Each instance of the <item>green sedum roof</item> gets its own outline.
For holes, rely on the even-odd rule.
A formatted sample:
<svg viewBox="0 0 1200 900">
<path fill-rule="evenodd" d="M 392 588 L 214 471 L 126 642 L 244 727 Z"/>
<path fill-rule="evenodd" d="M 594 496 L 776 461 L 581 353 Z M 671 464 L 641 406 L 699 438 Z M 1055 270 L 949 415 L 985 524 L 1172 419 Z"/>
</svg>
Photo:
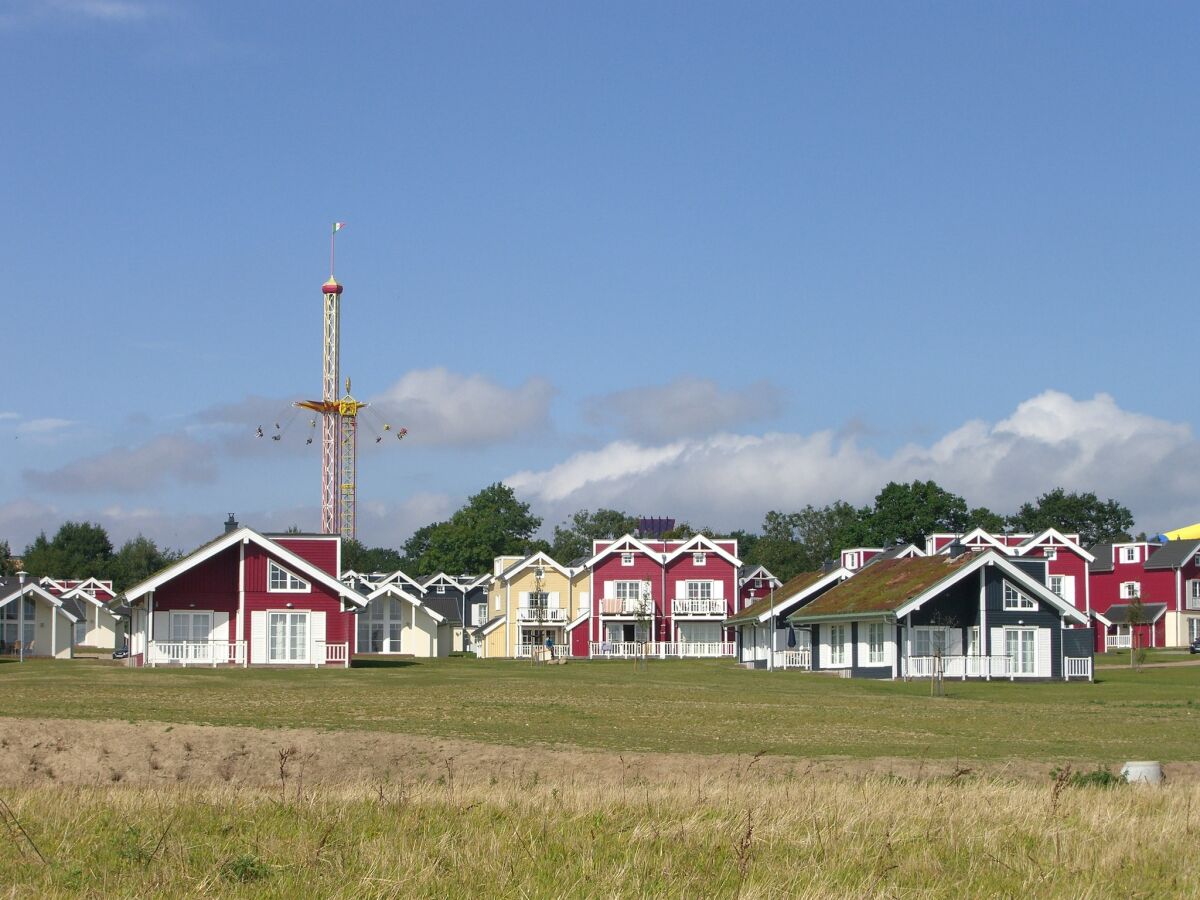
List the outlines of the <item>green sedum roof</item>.
<svg viewBox="0 0 1200 900">
<path fill-rule="evenodd" d="M 893 611 L 940 582 L 949 578 L 966 565 L 978 559 L 976 553 L 966 553 L 956 559 L 940 556 L 882 560 L 865 567 L 852 577 L 833 588 L 789 617 L 789 621 L 797 622 L 864 613 L 881 613 Z"/>
<path fill-rule="evenodd" d="M 769 594 L 765 597 L 756 601 L 725 621 L 725 625 L 734 625 L 753 621 L 773 607 L 783 606 L 792 598 L 831 574 L 823 571 L 815 571 L 798 574 L 774 591 L 773 596 Z"/>
</svg>

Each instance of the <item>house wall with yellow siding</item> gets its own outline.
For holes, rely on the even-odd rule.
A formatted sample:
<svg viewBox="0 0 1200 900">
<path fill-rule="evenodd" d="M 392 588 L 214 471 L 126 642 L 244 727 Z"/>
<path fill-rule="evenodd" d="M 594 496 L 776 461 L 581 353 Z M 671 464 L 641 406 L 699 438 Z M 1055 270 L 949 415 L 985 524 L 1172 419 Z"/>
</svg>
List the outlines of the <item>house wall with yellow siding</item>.
<svg viewBox="0 0 1200 900">
<path fill-rule="evenodd" d="M 483 656 L 487 658 L 510 658 L 517 657 L 523 630 L 552 630 L 556 643 L 561 645 L 570 642 L 566 626 L 576 619 L 584 609 L 590 608 L 589 579 L 585 572 L 571 574 L 571 570 L 561 571 L 548 556 L 540 555 L 509 575 L 503 575 L 517 563 L 510 558 L 503 559 L 506 564 L 502 569 L 498 558 L 496 569 L 499 573 L 491 581 L 488 592 L 488 620 L 504 614 L 507 620 L 483 639 Z M 529 596 L 538 591 L 548 594 L 546 612 L 539 616 L 529 604 Z"/>
</svg>

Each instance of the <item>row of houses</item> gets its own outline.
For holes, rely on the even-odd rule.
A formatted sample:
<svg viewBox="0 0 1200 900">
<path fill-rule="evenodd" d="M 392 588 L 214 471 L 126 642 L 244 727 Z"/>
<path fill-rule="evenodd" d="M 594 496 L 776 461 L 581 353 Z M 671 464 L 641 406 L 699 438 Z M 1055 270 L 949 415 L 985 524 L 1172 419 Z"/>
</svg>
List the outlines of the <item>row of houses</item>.
<svg viewBox="0 0 1200 900">
<path fill-rule="evenodd" d="M 697 535 L 687 540 L 650 540 L 631 535 L 594 542 L 592 555 L 563 563 L 543 553 L 498 558 L 484 575 L 439 573 L 419 579 L 402 572 L 360 573 L 342 570 L 340 541 L 336 535 L 261 534 L 230 520 L 224 534 L 116 597 L 109 582 L 6 579 L 0 583 L 0 653 L 20 644 L 26 654 L 69 657 L 77 646 L 120 647 L 128 645 L 130 665 L 348 665 L 354 654 L 433 656 L 470 649 L 483 658 L 517 658 L 533 654 L 605 659 L 635 656 L 736 658 L 747 665 L 830 670 L 858 677 L 1072 677 L 1090 669 L 1092 651 L 1130 646 L 1179 646 L 1200 635 L 1200 541 L 1136 542 L 1082 548 L 1077 537 L 1050 529 L 1038 535 L 933 534 L 922 547 L 849 548 L 821 571 L 803 574 L 782 585 L 767 569 L 743 565 L 735 541 Z"/>
</svg>

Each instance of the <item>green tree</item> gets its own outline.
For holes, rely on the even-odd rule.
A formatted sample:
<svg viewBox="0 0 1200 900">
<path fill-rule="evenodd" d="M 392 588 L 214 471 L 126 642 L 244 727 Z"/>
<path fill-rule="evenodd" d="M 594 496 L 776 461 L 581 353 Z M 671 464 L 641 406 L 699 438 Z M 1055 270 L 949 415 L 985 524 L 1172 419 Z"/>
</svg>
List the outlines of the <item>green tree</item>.
<svg viewBox="0 0 1200 900">
<path fill-rule="evenodd" d="M 1130 599 L 1127 608 L 1127 620 L 1130 630 L 1130 667 L 1136 671 L 1140 670 L 1140 666 L 1145 656 L 1145 649 L 1138 647 L 1138 626 L 1146 624 L 1148 617 L 1143 603 L 1139 596 Z"/>
<path fill-rule="evenodd" d="M 909 484 L 889 482 L 876 497 L 870 518 L 869 542 L 885 548 L 896 542 L 923 544 L 925 537 L 936 532 L 962 532 L 968 521 L 968 509 L 964 498 L 943 489 L 932 480 L 924 482 L 915 480 Z"/>
<path fill-rule="evenodd" d="M 399 552 L 391 548 L 379 547 L 368 548 L 361 542 L 355 539 L 342 541 L 342 570 L 353 570 L 360 573 L 383 572 L 391 572 L 404 568 L 404 559 Z"/>
<path fill-rule="evenodd" d="M 1067 492 L 1060 486 L 1029 503 L 1025 503 L 1009 519 L 1009 524 L 1018 531 L 1036 533 L 1051 527 L 1067 533 L 1078 533 L 1085 547 L 1100 542 L 1129 540 L 1133 521 L 1132 513 L 1127 507 L 1112 499 L 1101 501 L 1094 492 Z"/>
<path fill-rule="evenodd" d="M 615 509 L 601 508 L 593 513 L 586 509 L 575 512 L 568 521 L 555 526 L 549 553 L 556 560 L 563 564 L 582 556 L 592 556 L 592 540 L 617 538 L 634 531 L 639 523 L 637 518 Z"/>
<path fill-rule="evenodd" d="M 529 504 L 519 501 L 510 487 L 501 483 L 495 483 L 469 498 L 466 504 L 452 515 L 448 521 L 429 526 L 419 541 L 425 546 L 416 561 L 417 572 L 426 575 L 442 571 L 449 573 L 476 573 L 490 571 L 494 557 L 501 555 L 524 555 L 546 544 L 534 540 L 533 535 L 543 520 L 531 513 Z M 415 534 L 405 546 L 406 558 L 412 559 L 409 545 L 419 536 Z"/>
<path fill-rule="evenodd" d="M 991 533 L 1001 533 L 1007 524 L 1007 518 L 984 507 L 977 507 L 969 511 L 966 521 L 963 526 L 963 531 L 970 531 L 976 528 L 982 528 Z"/>
<path fill-rule="evenodd" d="M 96 524 L 84 522 L 66 522 L 59 529 L 52 540 L 47 540 L 44 532 L 27 548 L 24 556 L 25 568 L 29 574 L 38 577 L 47 576 L 61 578 L 80 579 L 90 577 L 107 577 L 113 557 L 112 544 L 104 528 Z"/>
<path fill-rule="evenodd" d="M 16 566 L 12 558 L 9 541 L 0 541 L 0 577 L 12 575 L 16 574 Z"/>
<path fill-rule="evenodd" d="M 115 589 L 120 591 L 139 583 L 181 557 L 179 552 L 167 549 L 160 549 L 154 541 L 139 534 L 136 538 L 126 541 L 116 553 L 110 562 L 107 574 L 113 580 Z"/>
</svg>

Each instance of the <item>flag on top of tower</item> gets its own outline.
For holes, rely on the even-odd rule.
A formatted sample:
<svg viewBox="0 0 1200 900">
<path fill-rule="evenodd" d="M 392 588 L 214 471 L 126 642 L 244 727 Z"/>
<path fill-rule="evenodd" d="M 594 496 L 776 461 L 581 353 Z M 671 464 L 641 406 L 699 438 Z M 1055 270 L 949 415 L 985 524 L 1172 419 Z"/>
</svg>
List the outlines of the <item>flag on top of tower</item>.
<svg viewBox="0 0 1200 900">
<path fill-rule="evenodd" d="M 334 222 L 332 232 L 335 233 L 345 227 L 346 223 L 342 222 Z"/>
</svg>

